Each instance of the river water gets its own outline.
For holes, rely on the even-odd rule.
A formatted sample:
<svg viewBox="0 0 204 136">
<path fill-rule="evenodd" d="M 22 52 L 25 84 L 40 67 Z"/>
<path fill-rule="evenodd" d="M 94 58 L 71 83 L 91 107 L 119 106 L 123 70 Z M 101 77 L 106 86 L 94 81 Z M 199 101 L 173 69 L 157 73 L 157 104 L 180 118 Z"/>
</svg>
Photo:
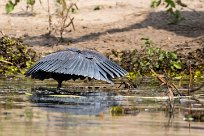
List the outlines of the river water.
<svg viewBox="0 0 204 136">
<path fill-rule="evenodd" d="M 175 108 L 174 115 L 170 117 L 165 107 L 167 102 L 144 100 L 132 97 L 127 97 L 120 94 L 110 92 L 106 92 L 102 90 L 97 90 L 88 93 L 75 96 L 76 95 L 51 95 L 47 96 L 35 94 L 31 95 L 31 89 L 36 85 L 23 81 L 0 81 L 0 136 L 87 136 L 133 136 L 131 135 L 145 136 L 204 136 L 204 121 L 203 111 L 199 109 L 199 116 L 201 120 L 196 120 L 193 118 L 186 118 L 187 112 L 193 113 L 185 109 L 181 104 L 177 103 Z M 120 112 L 120 108 L 123 108 L 122 112 Z M 119 111 L 113 109 L 119 109 Z"/>
</svg>

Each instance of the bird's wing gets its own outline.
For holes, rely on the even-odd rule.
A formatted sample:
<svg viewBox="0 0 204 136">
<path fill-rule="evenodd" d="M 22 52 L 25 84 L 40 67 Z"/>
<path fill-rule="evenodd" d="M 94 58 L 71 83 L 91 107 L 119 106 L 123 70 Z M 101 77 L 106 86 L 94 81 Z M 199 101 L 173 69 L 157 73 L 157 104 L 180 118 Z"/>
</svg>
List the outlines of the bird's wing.
<svg viewBox="0 0 204 136">
<path fill-rule="evenodd" d="M 88 50 L 83 50 L 85 51 L 81 51 L 81 54 L 82 58 L 86 58 L 84 59 L 91 62 L 88 62 L 93 65 L 102 77 L 101 78 L 109 79 L 112 80 L 110 79 L 117 77 L 121 77 L 128 73 L 122 68 L 115 63 L 109 60 L 109 59 L 102 55 L 96 52 Z"/>
<path fill-rule="evenodd" d="M 125 75 L 126 73 L 127 75 L 127 71 L 126 71 L 115 63 L 110 60 L 104 56 L 96 52 L 88 50 L 86 50 L 81 53 L 87 58 L 92 60 L 102 69 L 108 73 L 109 73 L 112 78 L 116 77 L 120 77 Z"/>
<path fill-rule="evenodd" d="M 69 52 L 68 54 L 67 51 L 59 51 L 61 52 L 56 52 L 45 56 L 41 59 L 26 72 L 26 76 L 29 76 L 38 71 L 53 72 L 60 73 L 62 72 L 57 72 L 55 71 L 59 71 L 60 68 L 62 68 L 62 66 L 68 62 L 73 62 L 75 59 L 75 53 L 74 53 L 70 51 Z"/>
<path fill-rule="evenodd" d="M 45 56 L 33 66 L 26 72 L 26 76 L 32 75 L 33 74 L 39 71 L 43 71 L 47 72 L 63 74 L 75 75 L 93 78 L 111 83 L 112 83 L 112 78 L 124 76 L 127 72 L 119 66 L 102 55 L 96 52 L 87 50 L 82 51 L 75 49 L 68 49 L 68 50 L 56 52 Z"/>
</svg>

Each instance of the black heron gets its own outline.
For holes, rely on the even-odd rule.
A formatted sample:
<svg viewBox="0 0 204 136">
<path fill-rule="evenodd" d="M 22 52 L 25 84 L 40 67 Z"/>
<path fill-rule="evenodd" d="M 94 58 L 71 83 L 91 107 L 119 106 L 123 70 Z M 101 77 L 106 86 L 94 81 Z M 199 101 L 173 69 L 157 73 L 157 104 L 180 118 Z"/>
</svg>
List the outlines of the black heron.
<svg viewBox="0 0 204 136">
<path fill-rule="evenodd" d="M 61 86 L 62 82 L 68 80 L 72 79 L 75 80 L 79 78 L 80 79 L 84 79 L 87 77 L 90 79 L 95 79 L 105 81 L 109 83 L 113 84 L 112 79 L 112 78 L 121 77 L 127 74 L 127 72 L 122 68 L 104 56 L 94 51 L 88 50 L 80 50 L 76 48 L 69 48 L 69 49 L 61 51 L 56 52 L 45 56 L 41 59 L 35 64 L 26 72 L 26 76 L 31 76 L 31 78 L 38 79 L 42 80 L 50 78 L 57 80 L 58 84 L 58 90 Z"/>
</svg>

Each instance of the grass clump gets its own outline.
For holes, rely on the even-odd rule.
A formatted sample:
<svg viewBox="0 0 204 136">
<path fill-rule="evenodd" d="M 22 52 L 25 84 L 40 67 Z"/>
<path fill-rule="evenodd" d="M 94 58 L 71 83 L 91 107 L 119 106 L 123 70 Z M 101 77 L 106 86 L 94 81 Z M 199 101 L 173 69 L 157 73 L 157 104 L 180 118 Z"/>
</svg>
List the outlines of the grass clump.
<svg viewBox="0 0 204 136">
<path fill-rule="evenodd" d="M 27 46 L 23 43 L 21 39 L 13 38 L 6 36 L 4 36 L 0 38 L 0 75 L 3 76 L 8 76 L 16 74 L 24 74 L 26 70 L 30 67 L 35 60 L 36 60 L 37 56 L 36 52 L 32 50 L 27 48 Z"/>
</svg>

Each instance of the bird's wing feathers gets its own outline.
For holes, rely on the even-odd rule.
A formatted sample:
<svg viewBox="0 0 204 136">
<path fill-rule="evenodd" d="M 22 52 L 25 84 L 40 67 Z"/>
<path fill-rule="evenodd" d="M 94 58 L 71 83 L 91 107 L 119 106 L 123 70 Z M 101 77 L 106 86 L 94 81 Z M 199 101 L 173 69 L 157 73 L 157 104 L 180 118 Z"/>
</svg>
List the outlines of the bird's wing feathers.
<svg viewBox="0 0 204 136">
<path fill-rule="evenodd" d="M 85 50 L 86 51 L 82 51 L 82 54 L 86 57 L 84 58 L 90 59 L 92 60 L 100 66 L 103 67 L 107 68 L 105 69 L 104 70 L 108 73 L 109 73 L 112 78 L 116 77 L 120 77 L 125 75 L 127 72 L 123 69 L 121 68 L 116 64 L 108 59 L 104 56 L 98 53 L 93 51 Z M 118 75 L 116 76 L 112 76 L 112 74 Z M 110 71 L 114 73 L 110 74 Z"/>
<path fill-rule="evenodd" d="M 116 64 L 108 59 L 104 56 L 96 52 L 87 50 L 82 51 L 75 49 L 68 49 L 68 50 L 56 52 L 45 56 L 26 72 L 26 76 L 32 75 L 33 74 L 39 71 L 42 71 L 56 73 L 62 74 L 75 75 L 93 78 L 100 80 L 103 80 L 112 83 L 111 79 L 116 77 L 120 77 L 126 74 L 127 72 L 121 68 Z"/>
</svg>

